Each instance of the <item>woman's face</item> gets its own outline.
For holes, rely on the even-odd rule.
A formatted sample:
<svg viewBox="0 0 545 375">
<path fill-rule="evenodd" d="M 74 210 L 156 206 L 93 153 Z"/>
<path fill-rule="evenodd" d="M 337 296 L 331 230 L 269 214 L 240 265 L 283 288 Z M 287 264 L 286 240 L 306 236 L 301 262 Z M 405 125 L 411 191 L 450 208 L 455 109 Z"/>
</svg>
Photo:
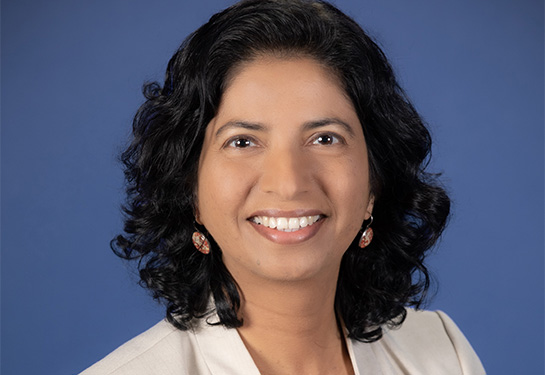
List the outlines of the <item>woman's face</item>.
<svg viewBox="0 0 545 375">
<path fill-rule="evenodd" d="M 216 117 L 208 124 L 199 164 L 197 198 L 197 220 L 205 226 L 222 250 L 224 263 L 236 280 L 249 276 L 282 281 L 299 280 L 328 275 L 336 279 L 342 255 L 358 233 L 363 221 L 369 217 L 372 210 L 373 200 L 370 195 L 367 149 L 361 125 L 351 102 L 346 96 L 336 77 L 314 60 L 306 58 L 280 59 L 264 57 L 245 64 L 238 70 L 225 91 Z"/>
</svg>

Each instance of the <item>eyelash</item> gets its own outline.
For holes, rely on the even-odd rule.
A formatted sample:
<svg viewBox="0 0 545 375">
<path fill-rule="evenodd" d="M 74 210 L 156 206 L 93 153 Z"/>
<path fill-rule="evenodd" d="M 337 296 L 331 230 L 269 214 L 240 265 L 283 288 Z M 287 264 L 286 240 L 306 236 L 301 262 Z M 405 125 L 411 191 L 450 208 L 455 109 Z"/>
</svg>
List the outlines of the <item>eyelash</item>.
<svg viewBox="0 0 545 375">
<path fill-rule="evenodd" d="M 229 147 L 241 149 L 251 147 L 252 145 L 245 145 L 241 147 L 237 143 L 243 142 L 245 141 L 253 144 L 254 145 L 258 144 L 257 143 L 252 137 L 246 136 L 235 136 L 237 137 L 230 138 L 225 144 L 224 148 L 228 148 Z"/>
<path fill-rule="evenodd" d="M 336 134 L 332 133 L 320 133 L 313 138 L 312 144 L 321 144 L 319 143 L 318 143 L 321 138 L 326 138 L 326 137 L 331 139 L 331 143 L 322 144 L 323 145 L 330 146 L 339 143 L 345 144 L 344 139 L 340 136 Z"/>
<path fill-rule="evenodd" d="M 241 149 L 248 148 L 253 146 L 257 146 L 257 142 L 253 137 L 243 135 L 239 135 L 231 138 L 224 143 L 224 148 L 230 148 Z M 311 144 L 330 146 L 337 144 L 345 144 L 344 138 L 334 133 L 320 133 L 312 137 Z M 320 140 L 324 138 L 328 138 L 331 140 L 327 143 L 320 143 Z"/>
</svg>

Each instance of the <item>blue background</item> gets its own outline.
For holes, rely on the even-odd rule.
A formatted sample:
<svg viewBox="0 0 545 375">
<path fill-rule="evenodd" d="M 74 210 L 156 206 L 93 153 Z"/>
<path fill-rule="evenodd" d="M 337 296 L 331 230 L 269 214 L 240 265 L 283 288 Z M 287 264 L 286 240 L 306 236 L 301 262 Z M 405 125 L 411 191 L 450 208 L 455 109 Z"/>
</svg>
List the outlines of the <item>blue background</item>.
<svg viewBox="0 0 545 375">
<path fill-rule="evenodd" d="M 75 374 L 163 317 L 163 310 L 135 285 L 136 275 L 110 252 L 109 241 L 122 227 L 119 205 L 123 198 L 122 172 L 115 159 L 128 137 L 132 116 L 141 102 L 140 85 L 146 80 L 161 79 L 168 60 L 185 36 L 231 2 L 220 0 L 203 2 L 131 0 L 67 1 L 3 0 L 1 12 L 2 71 L 1 156 L 2 229 L 1 236 L 1 357 L 2 374 Z M 435 138 L 432 170 L 441 171 L 454 200 L 454 215 L 438 249 L 430 258 L 430 265 L 441 286 L 429 308 L 445 310 L 455 320 L 472 343 L 490 374 L 543 374 L 544 350 L 544 191 L 543 2 L 534 0 L 462 0 L 443 2 L 432 0 L 402 0 L 360 1 L 338 0 L 336 4 L 363 25 L 382 45 L 414 103 L 430 125 Z"/>
</svg>

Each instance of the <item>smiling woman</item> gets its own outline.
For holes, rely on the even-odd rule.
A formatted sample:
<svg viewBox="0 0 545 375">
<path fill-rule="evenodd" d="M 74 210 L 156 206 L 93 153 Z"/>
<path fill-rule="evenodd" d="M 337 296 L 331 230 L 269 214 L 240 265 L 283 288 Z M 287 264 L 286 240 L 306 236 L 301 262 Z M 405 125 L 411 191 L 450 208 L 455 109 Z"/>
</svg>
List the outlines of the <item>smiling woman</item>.
<svg viewBox="0 0 545 375">
<path fill-rule="evenodd" d="M 356 23 L 328 3 L 309 1 L 268 0 L 241 2 L 214 16 L 187 39 L 169 62 L 165 85 L 152 84 L 145 86 L 146 101 L 134 119 L 134 140 L 123 156 L 128 184 L 125 232 L 113 241 L 114 250 L 123 258 L 138 260 L 142 284 L 167 305 L 167 319 L 126 344 L 83 374 L 379 374 L 478 374 L 485 373 L 477 357 L 455 324 L 443 313 L 418 311 L 430 283 L 424 256 L 443 231 L 449 213 L 449 199 L 434 177 L 424 170 L 431 145 L 429 133 L 398 84 L 383 53 Z"/>
<path fill-rule="evenodd" d="M 335 76 L 317 62 L 308 58 L 289 58 L 260 57 L 241 68 L 225 90 L 217 114 L 207 127 L 200 158 L 197 188 L 197 221 L 203 224 L 223 252 L 223 261 L 247 298 L 251 299 L 246 284 L 257 286 L 261 280 L 277 279 L 292 280 L 315 278 L 332 289 L 329 294 L 333 298 L 342 256 L 358 233 L 363 222 L 371 217 L 373 201 L 370 191 L 367 151 L 362 128 L 353 106 Z M 265 285 L 257 287 L 256 296 L 264 297 L 270 289 Z M 301 228 L 301 219 L 308 224 Z M 257 126 L 240 126 L 251 123 Z"/>
</svg>

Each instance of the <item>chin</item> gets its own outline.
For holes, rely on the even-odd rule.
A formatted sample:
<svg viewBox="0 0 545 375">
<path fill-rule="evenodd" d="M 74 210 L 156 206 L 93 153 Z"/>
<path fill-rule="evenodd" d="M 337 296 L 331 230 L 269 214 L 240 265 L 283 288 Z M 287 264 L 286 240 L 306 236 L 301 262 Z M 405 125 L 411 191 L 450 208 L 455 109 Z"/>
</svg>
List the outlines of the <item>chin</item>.
<svg viewBox="0 0 545 375">
<path fill-rule="evenodd" d="M 265 259 L 258 260 L 259 267 L 254 270 L 255 275 L 260 277 L 269 281 L 288 282 L 295 282 L 330 279 L 336 283 L 340 264 L 340 256 L 338 260 L 327 258 L 316 259 L 316 257 L 300 254 L 304 256 L 286 256 L 281 258 Z"/>
</svg>

